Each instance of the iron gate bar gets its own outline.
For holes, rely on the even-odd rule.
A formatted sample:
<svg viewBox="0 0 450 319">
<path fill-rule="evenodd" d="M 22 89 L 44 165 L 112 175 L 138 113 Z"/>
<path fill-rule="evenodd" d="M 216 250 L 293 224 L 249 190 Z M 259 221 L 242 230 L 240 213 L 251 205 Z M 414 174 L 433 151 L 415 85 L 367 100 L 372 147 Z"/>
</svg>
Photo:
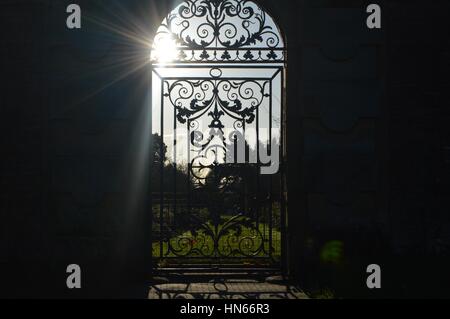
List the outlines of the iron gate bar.
<svg viewBox="0 0 450 319">
<path fill-rule="evenodd" d="M 270 176 L 269 183 L 269 195 L 270 197 L 269 201 L 270 205 L 269 212 L 269 229 L 273 228 L 273 218 L 272 195 L 272 186 L 273 180 L 272 176 Z M 272 94 L 273 83 L 271 82 L 273 81 L 275 77 L 274 76 L 270 82 L 269 81 L 271 99 L 270 97 L 269 102 L 269 113 L 272 117 L 273 112 L 272 105 L 273 101 Z M 269 231 L 269 256 L 272 257 L 272 249 L 271 249 L 273 242 L 273 235 L 271 231 Z M 269 141 L 272 141 L 272 120 L 270 120 L 269 123 Z M 272 145 L 270 142 L 268 146 L 270 154 L 272 154 Z M 279 73 L 278 71 L 277 74 Z"/>
<path fill-rule="evenodd" d="M 161 163 L 160 184 L 161 199 L 160 206 L 160 218 L 159 222 L 160 228 L 160 256 L 163 256 L 163 225 L 162 220 L 163 222 L 164 199 L 164 182 L 163 184 L 164 178 L 164 137 L 163 139 L 164 133 L 164 95 L 162 94 L 164 91 L 164 84 L 165 83 L 161 82 L 161 111 L 160 115 L 161 119 L 160 128 L 161 126 L 160 159 Z"/>
<path fill-rule="evenodd" d="M 285 125 L 286 110 L 285 101 L 286 97 L 285 82 L 285 69 L 281 74 L 281 107 L 280 111 L 281 115 L 281 129 L 280 131 L 281 135 L 280 148 L 279 148 L 281 163 L 280 161 L 281 179 L 281 195 L 282 197 L 280 202 L 281 208 L 281 221 L 283 230 L 280 235 L 281 235 L 281 246 L 282 244 L 281 254 L 282 270 L 284 275 L 288 275 L 287 258 L 287 243 L 286 234 L 287 230 L 286 217 L 286 202 L 287 200 L 285 192 L 285 172 L 285 168 L 286 162 L 285 163 L 286 132 L 284 127 Z"/>
<path fill-rule="evenodd" d="M 184 69 L 208 69 L 212 68 L 231 69 L 255 69 L 259 70 L 270 69 L 274 69 L 283 70 L 284 68 L 282 63 L 277 63 L 269 64 L 265 63 L 261 66 L 236 64 L 237 65 L 223 65 L 219 64 L 201 65 L 190 64 L 188 65 L 182 65 L 178 64 L 153 64 L 152 66 L 154 70 L 157 69 L 181 68 Z"/>
</svg>

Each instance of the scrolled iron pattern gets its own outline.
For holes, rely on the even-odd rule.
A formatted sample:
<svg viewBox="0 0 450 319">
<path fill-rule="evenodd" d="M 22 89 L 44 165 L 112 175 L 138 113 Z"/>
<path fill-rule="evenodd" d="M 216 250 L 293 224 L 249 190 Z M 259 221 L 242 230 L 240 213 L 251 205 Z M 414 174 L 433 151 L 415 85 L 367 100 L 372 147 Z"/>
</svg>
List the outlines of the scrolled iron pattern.
<svg viewBox="0 0 450 319">
<path fill-rule="evenodd" d="M 273 20 L 262 8 L 252 1 L 246 0 L 186 0 L 165 18 L 154 39 L 154 46 L 160 42 L 169 39 L 175 43 L 178 51 L 177 62 L 282 62 L 286 59 L 283 40 Z"/>
<path fill-rule="evenodd" d="M 266 241 L 263 233 L 259 230 L 251 219 L 242 215 L 237 215 L 220 225 L 212 223 L 198 223 L 199 230 L 191 230 L 190 234 L 168 240 L 168 248 L 163 257 L 215 258 L 222 259 L 237 257 L 246 257 L 251 258 L 253 257 L 264 256 L 268 254 L 265 247 Z M 248 234 L 242 235 L 245 230 Z"/>
<path fill-rule="evenodd" d="M 197 120 L 206 114 L 212 118 L 209 128 L 220 129 L 224 128 L 221 118 L 227 115 L 235 120 L 244 122 L 250 124 L 254 122 L 255 118 L 255 112 L 261 105 L 265 98 L 271 97 L 268 92 L 269 80 L 231 80 L 227 79 L 189 80 L 181 79 L 183 80 L 167 81 L 164 82 L 164 96 L 169 99 L 171 105 L 177 109 L 177 119 L 179 123 L 183 124 Z"/>
<path fill-rule="evenodd" d="M 264 48 L 256 49 L 197 49 L 177 48 L 177 62 L 188 63 L 215 62 L 228 63 L 226 62 L 241 63 L 255 62 L 276 63 L 281 63 L 285 61 L 286 54 L 284 49 L 262 49 Z"/>
</svg>

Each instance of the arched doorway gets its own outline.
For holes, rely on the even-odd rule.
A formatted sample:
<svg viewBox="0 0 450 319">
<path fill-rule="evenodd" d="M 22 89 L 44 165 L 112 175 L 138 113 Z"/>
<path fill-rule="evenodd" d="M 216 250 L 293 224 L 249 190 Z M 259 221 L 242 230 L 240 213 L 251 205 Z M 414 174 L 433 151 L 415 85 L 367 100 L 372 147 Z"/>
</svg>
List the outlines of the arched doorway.
<svg viewBox="0 0 450 319">
<path fill-rule="evenodd" d="M 186 0 L 168 14 L 157 31 L 152 50 L 152 121 L 154 145 L 154 159 L 152 173 L 152 257 L 154 269 L 185 268 L 194 269 L 229 268 L 282 269 L 285 263 L 286 195 L 284 176 L 285 142 L 284 94 L 285 88 L 286 54 L 283 36 L 271 16 L 253 1 L 239 0 Z"/>
</svg>

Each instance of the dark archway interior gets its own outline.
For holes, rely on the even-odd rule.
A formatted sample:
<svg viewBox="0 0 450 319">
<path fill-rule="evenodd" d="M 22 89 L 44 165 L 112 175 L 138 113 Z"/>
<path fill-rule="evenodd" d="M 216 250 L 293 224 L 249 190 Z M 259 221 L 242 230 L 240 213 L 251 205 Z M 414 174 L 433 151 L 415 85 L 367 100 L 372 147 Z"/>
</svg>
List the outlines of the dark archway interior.
<svg viewBox="0 0 450 319">
<path fill-rule="evenodd" d="M 448 105 L 449 42 L 446 34 L 448 2 L 382 1 L 386 27 L 380 31 L 365 29 L 365 0 L 300 0 L 259 0 L 279 23 L 287 39 L 289 68 L 287 74 L 287 172 L 288 200 L 287 259 L 290 279 L 307 291 L 331 290 L 338 297 L 449 297 L 449 197 L 450 188 Z M 1 29 L 0 63 L 3 77 L 0 99 L 1 140 L 4 150 L 1 163 L 0 252 L 0 295 L 7 297 L 146 297 L 151 266 L 149 219 L 151 173 L 149 163 L 151 128 L 148 123 L 151 101 L 151 69 L 141 66 L 148 58 L 148 47 L 139 38 L 151 39 L 164 16 L 175 4 L 166 0 L 78 0 L 85 16 L 81 31 L 64 28 L 67 0 L 27 1 L 1 1 L 0 19 L 8 27 Z M 365 285 L 366 266 L 373 263 L 383 265 L 385 286 L 379 291 L 369 291 Z M 66 265 L 78 262 L 84 270 L 84 290 L 71 291 L 66 290 Z"/>
</svg>

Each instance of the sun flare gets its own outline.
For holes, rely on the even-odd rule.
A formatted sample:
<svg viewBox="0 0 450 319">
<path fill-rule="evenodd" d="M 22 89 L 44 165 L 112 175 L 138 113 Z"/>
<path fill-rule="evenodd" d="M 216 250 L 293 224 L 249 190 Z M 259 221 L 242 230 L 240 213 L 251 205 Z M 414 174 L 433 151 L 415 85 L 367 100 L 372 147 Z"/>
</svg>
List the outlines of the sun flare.
<svg viewBox="0 0 450 319">
<path fill-rule="evenodd" d="M 158 41 L 153 44 L 151 51 L 151 60 L 163 64 L 172 62 L 177 59 L 178 53 L 178 49 L 176 41 L 169 37 L 158 38 Z"/>
</svg>

